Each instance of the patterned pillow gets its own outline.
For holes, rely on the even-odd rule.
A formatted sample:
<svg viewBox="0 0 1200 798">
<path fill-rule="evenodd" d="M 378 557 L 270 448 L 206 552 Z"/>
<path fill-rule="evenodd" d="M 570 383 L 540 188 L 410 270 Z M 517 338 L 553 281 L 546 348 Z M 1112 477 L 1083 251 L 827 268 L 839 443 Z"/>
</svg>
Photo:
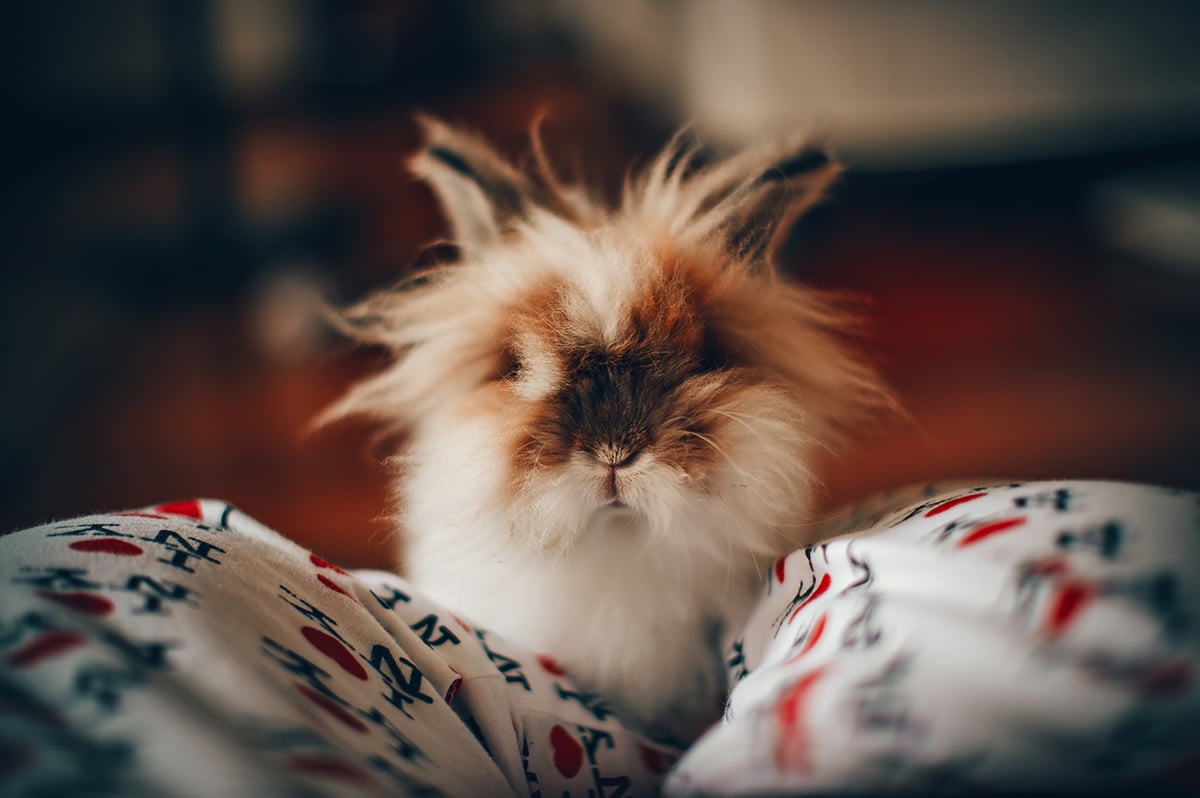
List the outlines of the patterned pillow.
<svg viewBox="0 0 1200 798">
<path fill-rule="evenodd" d="M 729 645 L 729 674 L 735 685 L 723 720 L 686 753 L 665 786 L 668 795 L 739 795 L 885 791 L 946 792 L 1112 788 L 1117 785 L 1200 786 L 1200 691 L 1196 683 L 1200 654 L 1200 501 L 1194 494 L 1125 484 L 1094 482 L 1039 482 L 968 489 L 934 496 L 850 525 L 860 531 L 778 560 L 754 617 Z"/>
</svg>

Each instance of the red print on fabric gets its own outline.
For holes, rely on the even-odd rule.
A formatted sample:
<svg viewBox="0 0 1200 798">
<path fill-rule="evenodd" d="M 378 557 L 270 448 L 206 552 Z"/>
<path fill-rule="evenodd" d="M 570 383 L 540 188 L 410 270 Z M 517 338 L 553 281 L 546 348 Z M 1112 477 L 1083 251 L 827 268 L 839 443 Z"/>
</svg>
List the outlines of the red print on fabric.
<svg viewBox="0 0 1200 798">
<path fill-rule="evenodd" d="M 447 704 L 452 704 L 456 696 L 463 683 L 463 679 L 460 673 L 452 667 L 448 666 L 451 671 L 456 674 L 456 678 L 450 683 L 446 690 L 444 698 Z"/>
<path fill-rule="evenodd" d="M 328 570 L 341 575 L 350 576 L 348 572 L 332 564 L 315 554 L 310 554 L 309 558 L 311 563 L 318 568 Z M 323 574 L 317 574 L 317 581 L 325 587 L 340 594 L 357 601 L 350 593 L 334 581 Z"/>
<path fill-rule="evenodd" d="M 63 654 L 85 643 L 86 639 L 81 634 L 70 631 L 50 631 L 38 636 L 21 647 L 9 653 L 6 659 L 7 665 L 17 668 L 30 667 Z"/>
<path fill-rule="evenodd" d="M 301 633 L 308 642 L 315 648 L 338 664 L 344 671 L 358 679 L 365 681 L 368 677 L 366 670 L 353 654 L 338 640 L 332 636 L 314 627 L 306 626 L 301 628 Z"/>
<path fill-rule="evenodd" d="M 805 641 L 801 649 L 788 661 L 794 661 L 812 650 L 823 636 L 827 625 L 827 614 L 823 613 L 814 624 Z"/>
<path fill-rule="evenodd" d="M 203 518 L 202 508 L 199 501 L 194 500 L 167 503 L 158 505 L 154 508 L 157 512 L 169 515 L 183 516 L 199 520 Z"/>
<path fill-rule="evenodd" d="M 972 494 L 960 497 L 943 502 L 928 510 L 924 515 L 927 519 L 938 515 L 962 504 L 970 502 L 987 495 L 987 492 Z"/>
<path fill-rule="evenodd" d="M 829 590 L 831 583 L 831 578 L 829 573 L 824 573 L 821 578 L 817 586 L 811 594 L 798 605 L 788 618 L 788 623 L 792 622 L 802 609 Z"/>
<path fill-rule="evenodd" d="M 305 685 L 293 682 L 293 687 L 312 703 L 353 730 L 364 734 L 368 729 L 366 725 L 348 711 L 326 696 L 319 693 Z"/>
<path fill-rule="evenodd" d="M 40 590 L 36 594 L 41 598 L 51 601 L 74 611 L 93 616 L 103 616 L 112 612 L 115 607 L 112 601 L 103 596 L 85 592 L 56 592 Z"/>
<path fill-rule="evenodd" d="M 348 572 L 332 564 L 315 554 L 310 554 L 310 562 L 317 567 L 323 569 L 331 570 L 339 574 L 349 576 Z"/>
<path fill-rule="evenodd" d="M 136 544 L 115 538 L 91 538 L 72 542 L 68 546 L 73 550 L 88 553 L 101 553 L 119 556 L 141 556 L 145 551 Z"/>
<path fill-rule="evenodd" d="M 639 743 L 638 748 L 641 759 L 647 770 L 657 775 L 663 775 L 668 771 L 671 765 L 671 760 L 664 752 Z"/>
<path fill-rule="evenodd" d="M 818 681 L 825 675 L 827 668 L 822 667 L 802 676 L 786 689 L 776 703 L 774 713 L 779 732 L 774 752 L 775 763 L 780 769 L 808 771 L 811 767 L 810 754 L 811 738 L 804 718 L 809 697 Z"/>
<path fill-rule="evenodd" d="M 556 660 L 549 656 L 544 654 L 539 654 L 536 658 L 538 663 L 544 671 L 554 676 L 561 677 L 566 675 L 566 671 Z"/>
<path fill-rule="evenodd" d="M 777 581 L 781 584 L 784 582 L 785 577 L 786 557 L 781 557 L 774 563 L 774 574 Z"/>
<path fill-rule="evenodd" d="M 1065 557 L 1047 557 L 1031 563 L 1028 569 L 1028 573 L 1032 575 L 1047 577 L 1065 575 L 1069 570 L 1069 565 Z"/>
<path fill-rule="evenodd" d="M 1017 517 L 984 524 L 973 530 L 958 541 L 955 548 L 963 548 L 977 543 L 985 539 L 1021 526 L 1026 523 L 1026 517 Z"/>
<path fill-rule="evenodd" d="M 321 584 L 327 588 L 350 598 L 355 598 L 343 588 L 332 580 L 322 574 L 318 574 L 317 579 Z"/>
<path fill-rule="evenodd" d="M 1061 635 L 1070 626 L 1080 613 L 1096 596 L 1098 592 L 1096 586 L 1080 581 L 1067 581 L 1058 587 L 1053 595 L 1045 629 L 1046 634 L 1051 637 Z"/>
<path fill-rule="evenodd" d="M 553 761 L 556 768 L 565 778 L 572 778 L 577 774 L 582 766 L 584 750 L 582 745 L 561 725 L 554 725 L 550 732 L 549 739 L 553 753 Z"/>
<path fill-rule="evenodd" d="M 368 774 L 351 764 L 341 759 L 327 755 L 310 753 L 293 755 L 287 761 L 288 767 L 293 770 L 308 775 L 327 778 L 331 778 L 366 786 L 374 781 Z"/>
</svg>

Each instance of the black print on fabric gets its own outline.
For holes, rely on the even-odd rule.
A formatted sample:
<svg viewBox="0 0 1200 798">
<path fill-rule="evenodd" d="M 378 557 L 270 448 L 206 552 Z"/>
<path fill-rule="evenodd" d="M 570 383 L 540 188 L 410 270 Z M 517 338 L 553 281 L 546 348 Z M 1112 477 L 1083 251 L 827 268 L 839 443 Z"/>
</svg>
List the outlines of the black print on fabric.
<svg viewBox="0 0 1200 798">
<path fill-rule="evenodd" d="M 373 727 L 386 735 L 390 754 L 407 767 L 429 759 L 428 755 L 382 711 L 377 707 L 360 708 L 336 693 L 327 682 L 329 673 L 302 655 L 267 637 L 262 637 L 263 650 L 279 665 L 303 681 L 293 684 L 299 694 L 328 715 L 355 730 L 364 732 Z M 395 656 L 384 647 L 377 645 L 372 650 L 370 658 L 365 658 L 381 677 L 389 692 L 380 695 L 407 718 L 412 719 L 407 707 L 418 702 L 433 704 L 433 698 L 420 690 L 424 678 L 415 666 L 405 658 Z M 374 754 L 367 758 L 367 764 L 375 771 L 387 777 L 401 788 L 402 794 L 416 796 L 441 796 L 441 791 L 415 776 L 384 755 Z"/>
<path fill-rule="evenodd" d="M 566 726 L 557 724 L 550 728 L 546 740 L 552 765 L 563 778 L 573 779 L 583 770 L 590 778 L 590 785 L 583 794 L 589 798 L 622 798 L 630 794 L 631 780 L 627 774 L 605 773 L 600 761 L 599 751 L 604 750 L 615 750 L 616 744 L 610 732 L 581 725 L 575 725 L 573 734 Z M 537 742 L 531 743 L 526 735 L 522 741 L 521 755 L 531 798 L 543 795 L 538 775 L 530 770 L 529 763 L 532 749 Z M 563 798 L 568 798 L 574 793 L 562 791 Z"/>
<path fill-rule="evenodd" d="M 1114 560 L 1120 557 L 1126 545 L 1126 535 L 1124 526 L 1118 520 L 1110 520 L 1097 527 L 1090 527 L 1079 531 L 1065 530 L 1059 533 L 1056 539 L 1057 547 L 1067 552 L 1079 549 L 1090 549 L 1105 559 Z"/>
<path fill-rule="evenodd" d="M 843 648 L 851 650 L 872 648 L 881 640 L 883 635 L 883 628 L 876 616 L 880 601 L 879 597 L 875 595 L 869 595 L 866 599 L 859 614 L 849 622 L 844 633 L 842 643 Z"/>
<path fill-rule="evenodd" d="M 389 692 L 381 695 L 391 704 L 408 717 L 413 717 L 408 711 L 408 705 L 418 702 L 429 704 L 433 703 L 433 698 L 421 690 L 425 678 L 413 662 L 402 656 L 394 656 L 388 648 L 382 645 L 375 645 L 372 649 L 368 663 L 381 676 Z"/>
<path fill-rule="evenodd" d="M 188 573 L 195 573 L 193 566 L 203 562 L 221 566 L 221 562 L 212 553 L 226 554 L 224 549 L 193 536 L 184 536 L 173 530 L 163 529 L 153 536 L 139 536 L 140 540 L 159 545 L 170 553 L 168 557 L 158 559 L 159 562 Z"/>
<path fill-rule="evenodd" d="M 894 527 L 904 523 L 920 515 L 926 515 L 931 517 L 960 505 L 970 502 L 987 495 L 988 489 L 975 489 L 946 496 L 948 495 L 941 495 L 913 506 L 905 513 L 889 523 L 888 527 Z"/>
<path fill-rule="evenodd" d="M 852 590 L 862 588 L 870 584 L 872 580 L 871 566 L 863 559 L 859 558 L 856 553 L 853 541 L 847 543 L 846 550 L 846 556 L 854 576 L 855 580 L 842 591 L 843 594 Z"/>
<path fill-rule="evenodd" d="M 438 616 L 431 613 L 409 627 L 431 648 L 439 647 L 447 643 L 454 645 L 459 645 L 461 641 L 451 629 L 439 622 Z"/>
<path fill-rule="evenodd" d="M 362 718 L 386 733 L 391 751 L 401 759 L 407 762 L 413 762 L 417 760 L 428 760 L 428 757 L 421 748 L 399 729 L 378 709 L 374 708 L 359 713 Z"/>
<path fill-rule="evenodd" d="M 136 615 L 166 615 L 169 611 L 164 607 L 165 602 L 194 604 L 193 598 L 195 594 L 188 588 L 180 584 L 168 581 L 160 581 L 150 576 L 134 574 L 130 576 L 122 587 L 117 589 L 137 595 L 142 598 L 142 605 L 132 611 Z"/>
<path fill-rule="evenodd" d="M 599 765 L 597 752 L 602 746 L 606 750 L 613 750 L 615 746 L 613 738 L 609 732 L 584 726 L 577 725 L 576 729 L 579 735 L 590 770 L 594 790 L 589 790 L 587 794 L 589 798 L 622 798 L 628 794 L 631 784 L 628 775 L 604 775 Z"/>
<path fill-rule="evenodd" d="M 942 503 L 947 500 L 943 497 L 940 498 L 930 501 L 923 502 L 913 506 L 904 514 L 898 517 L 888 524 L 889 528 L 902 524 Z"/>
<path fill-rule="evenodd" d="M 489 646 L 485 638 L 487 633 L 479 629 L 475 635 L 480 641 L 488 658 L 505 678 L 506 682 L 512 684 L 520 684 L 527 693 L 533 691 L 523 671 L 523 667 L 520 662 L 494 650 Z"/>
<path fill-rule="evenodd" d="M 828 617 L 826 613 L 822 614 L 808 623 L 800 633 L 793 632 L 794 636 L 787 650 L 788 663 L 793 661 L 814 648 L 824 634 L 825 629 L 828 623 Z"/>
<path fill-rule="evenodd" d="M 1110 580 L 1104 583 L 1105 594 L 1117 595 L 1145 606 L 1163 625 L 1168 632 L 1177 634 L 1191 628 L 1194 622 L 1184 603 L 1178 575 L 1168 569 L 1140 577 Z"/>
<path fill-rule="evenodd" d="M 381 607 L 389 611 L 393 610 L 396 604 L 401 602 L 406 603 L 411 602 L 411 596 L 395 588 L 389 588 L 389 594 L 386 596 L 381 596 L 373 590 L 368 591 L 370 594 Z"/>
<path fill-rule="evenodd" d="M 881 732 L 892 734 L 910 734 L 920 730 L 911 715 L 909 694 L 901 687 L 911 668 L 911 656 L 902 654 L 889 661 L 879 675 L 858 684 L 853 695 L 855 727 L 862 733 Z"/>
<path fill-rule="evenodd" d="M 1028 523 L 1028 516 L 999 513 L 970 518 L 959 518 L 934 529 L 922 536 L 923 540 L 934 546 L 951 546 L 956 549 L 962 549 L 979 544 L 985 541 L 1022 528 Z"/>
<path fill-rule="evenodd" d="M 72 677 L 73 689 L 76 695 L 95 704 L 105 715 L 112 715 L 119 711 L 125 693 L 141 686 L 146 682 L 147 676 L 143 671 L 100 663 L 89 663 L 79 668 Z"/>
<path fill-rule="evenodd" d="M 956 532 L 960 529 L 975 523 L 975 520 L 964 521 L 961 519 L 956 519 L 931 529 L 922 535 L 923 540 L 936 546 L 945 543 Z"/>
<path fill-rule="evenodd" d="M 530 769 L 530 760 L 531 748 L 529 739 L 527 735 L 522 735 L 522 739 L 520 752 L 523 770 L 525 775 L 527 785 L 529 788 L 530 798 L 541 798 L 542 794 L 540 788 L 540 783 L 538 775 Z"/>
<path fill-rule="evenodd" d="M 1022 488 L 1024 483 L 1011 483 L 1004 485 L 978 487 L 948 495 L 943 494 L 922 503 L 915 505 L 902 515 L 887 524 L 888 528 L 894 527 L 910 520 L 919 515 L 931 518 L 947 513 L 965 505 L 969 505 L 999 490 L 1012 490 Z"/>
<path fill-rule="evenodd" d="M 89 572 L 84 568 L 21 566 L 19 570 L 19 575 L 11 579 L 12 584 L 25 584 L 45 590 L 60 591 L 92 589 L 99 588 L 100 584 L 85 578 Z"/>
<path fill-rule="evenodd" d="M 1050 491 L 1041 491 L 1030 495 L 1015 497 L 1012 504 L 1018 509 L 1048 508 L 1060 513 L 1072 512 L 1079 508 L 1080 503 L 1078 493 L 1068 488 L 1060 488 Z"/>
<path fill-rule="evenodd" d="M 1135 576 L 1098 579 L 1083 577 L 1072 572 L 1066 557 L 1053 556 L 1025 563 L 1019 569 L 1015 588 L 1014 615 L 1024 623 L 1037 625 L 1045 636 L 1052 638 L 1062 636 L 1091 604 L 1101 599 L 1118 598 L 1142 607 L 1161 624 L 1163 631 L 1171 637 L 1190 631 L 1194 623 L 1181 594 L 1179 576 L 1169 569 Z"/>
<path fill-rule="evenodd" d="M 604 698 L 599 695 L 580 690 L 574 691 L 565 689 L 561 684 L 555 682 L 555 689 L 558 696 L 562 700 L 576 703 L 588 712 L 598 721 L 604 721 L 614 713 Z"/>
<path fill-rule="evenodd" d="M 143 669 L 161 671 L 170 669 L 171 665 L 168 659 L 168 651 L 182 647 L 178 642 L 157 640 L 147 641 L 135 641 L 109 628 L 101 633 L 100 640 L 116 651 L 128 661 Z"/>
<path fill-rule="evenodd" d="M 301 597 L 284 585 L 279 585 L 279 589 L 283 591 L 283 594 L 276 594 L 279 598 L 305 618 L 318 624 L 328 634 L 335 638 L 344 646 L 353 651 L 354 647 L 345 640 L 336 630 L 337 622 L 331 617 Z"/>
<path fill-rule="evenodd" d="M 0 740 L 0 794 L 39 796 L 72 796 L 115 795 L 126 773 L 137 764 L 136 747 L 130 740 L 120 737 L 98 739 L 64 730 L 60 706 L 53 709 L 18 684 L 5 680 L 0 673 L 0 705 L 5 728 Z M 18 781 L 9 781 L 13 777 L 37 785 L 23 790 Z M 22 752 L 28 752 L 23 762 Z"/>
<path fill-rule="evenodd" d="M 771 623 L 772 633 L 777 635 L 781 627 L 792 619 L 797 612 L 806 604 L 827 592 L 831 583 L 831 577 L 827 570 L 818 574 L 814 565 L 814 552 L 818 552 L 826 566 L 829 561 L 827 546 L 823 544 L 819 546 L 810 546 L 803 549 L 807 561 L 808 575 L 802 579 L 793 596 L 783 610 Z"/>
<path fill-rule="evenodd" d="M 54 630 L 56 627 L 51 617 L 37 612 L 27 612 L 10 621 L 0 618 L 0 648 L 5 648 L 23 640 L 28 634 L 39 635 Z"/>
<path fill-rule="evenodd" d="M 159 640 L 143 641 L 134 640 L 114 630 L 101 628 L 94 639 L 122 659 L 118 664 L 89 662 L 79 665 L 72 677 L 73 691 L 77 697 L 92 701 L 107 713 L 118 709 L 124 691 L 143 683 L 151 672 L 168 670 L 172 667 L 168 657 L 169 650 L 179 647 L 177 643 Z M 16 669 L 28 668 L 91 644 L 93 639 L 74 629 L 60 627 L 51 617 L 31 611 L 11 621 L 0 621 L 0 647 L 6 650 L 4 665 Z"/>
<path fill-rule="evenodd" d="M 343 706 L 348 706 L 348 703 L 335 693 L 325 682 L 331 678 L 331 674 L 306 657 L 268 637 L 263 636 L 261 640 L 264 652 L 287 672 L 302 679 L 308 688 Z"/>
<path fill-rule="evenodd" d="M 49 533 L 45 537 L 76 537 L 81 536 L 127 538 L 132 538 L 136 536 L 118 531 L 123 523 L 115 521 L 114 522 L 79 524 L 66 524 L 53 527 L 60 531 Z"/>
<path fill-rule="evenodd" d="M 744 648 L 745 643 L 743 638 L 737 638 L 731 645 L 726 662 L 731 688 L 747 676 L 749 672 L 746 662 Z"/>
<path fill-rule="evenodd" d="M 376 708 L 360 709 L 335 692 L 329 683 L 331 674 L 301 654 L 264 635 L 262 639 L 264 652 L 286 671 L 303 681 L 296 685 L 300 694 L 334 718 L 352 728 L 362 731 L 367 728 L 363 721 L 383 730 L 388 736 L 392 752 L 408 763 L 427 755 L 382 712 Z M 407 718 L 413 719 L 408 707 L 418 702 L 432 705 L 433 697 L 420 690 L 425 678 L 415 665 L 403 657 L 394 656 L 385 646 L 377 645 L 372 650 L 369 663 L 381 677 L 388 690 L 380 695 Z"/>
</svg>

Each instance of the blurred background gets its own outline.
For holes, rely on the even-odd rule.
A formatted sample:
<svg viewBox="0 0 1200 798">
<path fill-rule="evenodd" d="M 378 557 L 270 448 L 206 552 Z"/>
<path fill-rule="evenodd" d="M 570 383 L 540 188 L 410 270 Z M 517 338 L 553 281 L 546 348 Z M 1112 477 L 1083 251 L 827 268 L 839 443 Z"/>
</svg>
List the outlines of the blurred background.
<svg viewBox="0 0 1200 798">
<path fill-rule="evenodd" d="M 426 110 L 481 130 L 511 153 L 522 153 L 529 120 L 544 109 L 547 146 L 556 164 L 613 189 L 628 164 L 647 158 L 685 120 L 729 147 L 798 126 L 815 125 L 853 169 L 828 202 L 802 221 L 785 251 L 785 267 L 804 280 L 869 297 L 869 348 L 911 416 L 876 430 L 822 466 L 827 507 L 885 487 L 936 477 L 1110 477 L 1200 487 L 1200 9 L 1190 0 L 775 1 L 667 0 L 191 0 L 56 1 L 8 5 L 1 13 L 6 144 L 1 176 L 0 531 L 68 515 L 196 496 L 223 497 L 329 559 L 348 566 L 390 566 L 386 475 L 369 430 L 349 423 L 307 435 L 309 420 L 346 387 L 380 363 L 381 353 L 356 348 L 320 323 L 319 302 L 347 303 L 401 278 L 445 228 L 429 193 L 404 173 L 403 160 L 417 144 L 411 112 Z"/>
</svg>

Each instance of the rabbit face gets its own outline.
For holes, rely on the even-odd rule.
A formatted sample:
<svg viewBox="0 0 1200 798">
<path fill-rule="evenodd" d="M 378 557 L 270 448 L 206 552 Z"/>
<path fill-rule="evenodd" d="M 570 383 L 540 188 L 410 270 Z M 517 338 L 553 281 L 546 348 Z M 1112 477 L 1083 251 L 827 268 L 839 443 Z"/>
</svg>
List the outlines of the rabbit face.
<svg viewBox="0 0 1200 798">
<path fill-rule="evenodd" d="M 610 231 L 595 235 L 602 243 L 589 254 L 586 280 L 573 280 L 561 271 L 505 312 L 510 324 L 496 353 L 497 374 L 479 390 L 491 397 L 470 412 L 487 407 L 494 416 L 492 434 L 505 440 L 505 501 L 516 535 L 536 545 L 561 547 L 593 526 L 593 521 L 623 514 L 660 540 L 677 539 L 684 519 L 703 508 L 719 517 L 736 517 L 744 503 L 738 493 L 758 494 L 757 503 L 795 509 L 806 484 L 803 462 L 808 442 L 801 399 L 765 364 L 756 363 L 741 339 L 747 332 L 721 320 L 736 318 L 734 305 L 766 294 L 750 280 L 735 288 L 736 275 L 722 273 L 718 265 L 668 249 L 635 245 L 640 232 L 621 246 L 604 246 Z M 696 546 L 685 534 L 677 543 Z M 596 274 L 618 278 L 604 283 Z M 772 453 L 782 443 L 788 453 Z"/>
<path fill-rule="evenodd" d="M 864 408 L 886 404 L 886 391 L 840 339 L 850 319 L 829 298 L 778 278 L 771 261 L 785 222 L 817 198 L 838 169 L 827 155 L 799 142 L 699 167 L 687 141 L 681 137 L 642 175 L 629 181 L 621 207 L 609 209 L 577 191 L 563 189 L 545 168 L 541 182 L 523 174 L 474 137 L 425 119 L 428 144 L 412 164 L 432 185 L 447 214 L 462 259 L 367 301 L 347 315 L 353 332 L 395 350 L 396 364 L 352 392 L 332 414 L 364 412 L 414 434 L 405 474 L 439 468 L 464 494 L 451 502 L 507 519 L 508 535 L 530 547 L 563 550 L 598 521 L 619 517 L 652 537 L 690 547 L 705 546 L 688 528 L 710 530 L 714 550 L 728 550 L 727 534 L 752 553 L 786 550 L 788 533 L 805 519 L 811 479 L 806 463 L 813 443 L 825 445 Z M 443 449 L 463 448 L 456 460 Z"/>
</svg>

